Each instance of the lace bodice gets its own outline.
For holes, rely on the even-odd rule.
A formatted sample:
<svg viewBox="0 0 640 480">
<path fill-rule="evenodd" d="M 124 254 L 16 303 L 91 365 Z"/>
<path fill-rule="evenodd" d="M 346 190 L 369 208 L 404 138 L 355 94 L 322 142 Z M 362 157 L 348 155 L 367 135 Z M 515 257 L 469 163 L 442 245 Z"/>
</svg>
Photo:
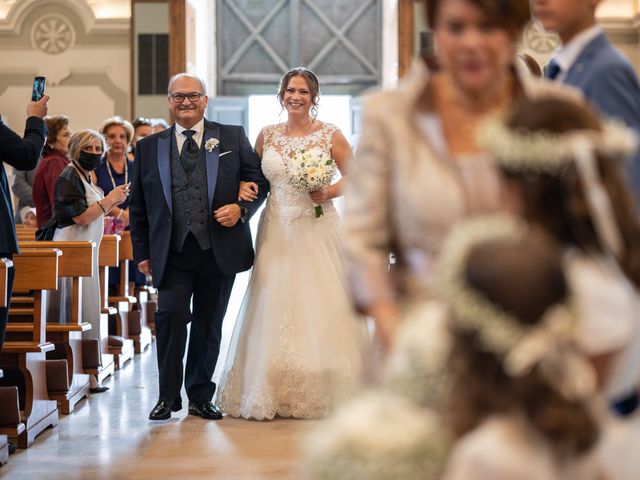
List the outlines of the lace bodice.
<svg viewBox="0 0 640 480">
<path fill-rule="evenodd" d="M 297 151 L 304 150 L 321 149 L 331 157 L 332 137 L 337 128 L 333 124 L 323 123 L 321 128 L 303 137 L 290 137 L 283 134 L 284 124 L 271 125 L 263 129 L 264 141 L 262 161 L 262 171 L 270 183 L 270 193 L 267 201 L 266 216 L 277 216 L 289 222 L 299 217 L 314 215 L 314 205 L 307 192 L 302 191 L 290 184 L 287 169 L 287 164 Z M 331 200 L 323 203 L 324 217 L 331 218 L 337 214 Z"/>
</svg>

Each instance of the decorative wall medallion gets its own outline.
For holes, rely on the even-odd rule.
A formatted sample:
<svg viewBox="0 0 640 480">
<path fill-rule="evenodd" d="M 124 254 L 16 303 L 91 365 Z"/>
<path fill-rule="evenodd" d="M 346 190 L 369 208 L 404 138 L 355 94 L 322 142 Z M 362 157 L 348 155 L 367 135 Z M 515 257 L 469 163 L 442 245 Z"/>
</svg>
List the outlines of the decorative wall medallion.
<svg viewBox="0 0 640 480">
<path fill-rule="evenodd" d="M 527 26 L 524 33 L 524 40 L 525 46 L 537 53 L 545 54 L 553 52 L 560 44 L 558 36 L 552 33 L 546 32 L 536 21 L 532 21 Z"/>
<path fill-rule="evenodd" d="M 31 32 L 31 43 L 37 48 L 49 54 L 58 54 L 63 52 L 70 48 L 75 42 L 75 31 L 71 23 L 63 16 L 54 14 L 50 14 L 42 17 L 35 22 Z"/>
</svg>

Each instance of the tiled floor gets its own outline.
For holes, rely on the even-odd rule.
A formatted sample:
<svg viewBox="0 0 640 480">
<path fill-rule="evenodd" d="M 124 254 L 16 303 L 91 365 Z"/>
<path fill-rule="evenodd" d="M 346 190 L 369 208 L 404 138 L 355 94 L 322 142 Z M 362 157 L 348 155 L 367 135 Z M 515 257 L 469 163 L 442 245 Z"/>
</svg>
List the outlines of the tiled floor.
<svg viewBox="0 0 640 480">
<path fill-rule="evenodd" d="M 0 468 L 0 478 L 19 479 L 62 479 L 117 478 L 156 479 L 211 478 L 227 480 L 246 479 L 297 479 L 298 442 L 315 422 L 291 420 L 276 420 L 272 422 L 257 422 L 225 418 L 220 421 L 209 421 L 186 415 L 186 397 L 183 391 L 184 409 L 167 422 L 151 422 L 146 418 L 157 398 L 157 372 L 154 351 L 148 350 L 108 381 L 109 391 L 81 402 L 74 413 L 61 419 L 58 427 L 39 436 L 33 446 L 11 456 L 8 464 Z"/>
</svg>

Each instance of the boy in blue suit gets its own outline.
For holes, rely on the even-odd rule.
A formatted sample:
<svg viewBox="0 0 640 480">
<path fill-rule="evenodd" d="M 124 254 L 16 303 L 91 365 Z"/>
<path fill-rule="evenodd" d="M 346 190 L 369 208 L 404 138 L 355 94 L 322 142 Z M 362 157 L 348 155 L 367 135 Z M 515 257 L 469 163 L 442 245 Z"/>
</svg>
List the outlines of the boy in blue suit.
<svg viewBox="0 0 640 480">
<path fill-rule="evenodd" d="M 600 110 L 604 115 L 621 120 L 640 134 L 640 86 L 637 75 L 629 62 L 609 41 L 602 28 L 597 25 L 595 12 L 600 0 L 531 0 L 533 14 L 542 24 L 546 30 L 558 33 L 563 45 L 554 55 L 547 68 L 546 77 L 579 88 L 588 100 Z M 640 152 L 633 160 L 628 169 L 630 185 L 636 197 L 636 202 L 640 204 Z"/>
</svg>

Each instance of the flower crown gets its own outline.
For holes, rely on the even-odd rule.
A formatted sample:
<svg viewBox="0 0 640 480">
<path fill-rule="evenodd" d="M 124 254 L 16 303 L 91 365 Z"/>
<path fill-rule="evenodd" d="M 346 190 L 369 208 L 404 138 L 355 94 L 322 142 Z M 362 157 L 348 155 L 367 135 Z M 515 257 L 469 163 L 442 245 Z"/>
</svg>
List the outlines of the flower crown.
<svg viewBox="0 0 640 480">
<path fill-rule="evenodd" d="M 453 316 L 452 321 L 460 328 L 478 333 L 482 348 L 503 355 L 524 337 L 527 328 L 501 308 L 488 300 L 480 293 L 470 288 L 465 279 L 466 262 L 469 254 L 474 246 L 493 240 L 504 239 L 517 240 L 525 235 L 526 227 L 521 221 L 504 216 L 479 218 L 462 223 L 451 232 L 446 241 L 439 260 L 439 284 L 442 295 L 445 299 Z"/>
<path fill-rule="evenodd" d="M 558 391 L 570 399 L 584 398 L 595 390 L 595 377 L 591 367 L 582 356 L 572 348 L 575 337 L 575 320 L 570 307 L 565 304 L 556 304 L 549 307 L 538 324 L 530 326 L 525 325 L 505 310 L 468 285 L 465 273 L 468 255 L 475 246 L 494 240 L 519 240 L 529 233 L 525 223 L 512 217 L 496 216 L 470 220 L 462 223 L 451 232 L 446 241 L 439 260 L 439 280 L 440 294 L 447 302 L 450 314 L 450 322 L 457 327 L 477 334 L 480 348 L 494 353 L 503 360 L 503 367 L 506 373 L 514 377 L 523 376 L 538 366 L 541 372 Z"/>
<path fill-rule="evenodd" d="M 563 173 L 568 165 L 575 161 L 578 145 L 588 146 L 592 151 L 614 157 L 627 158 L 635 153 L 638 144 L 636 134 L 623 124 L 613 120 L 603 121 L 602 131 L 590 130 L 576 130 L 559 134 L 542 131 L 531 132 L 511 128 L 497 118 L 486 121 L 478 131 L 478 142 L 483 149 L 493 156 L 499 165 L 515 170 L 552 174 Z"/>
</svg>

